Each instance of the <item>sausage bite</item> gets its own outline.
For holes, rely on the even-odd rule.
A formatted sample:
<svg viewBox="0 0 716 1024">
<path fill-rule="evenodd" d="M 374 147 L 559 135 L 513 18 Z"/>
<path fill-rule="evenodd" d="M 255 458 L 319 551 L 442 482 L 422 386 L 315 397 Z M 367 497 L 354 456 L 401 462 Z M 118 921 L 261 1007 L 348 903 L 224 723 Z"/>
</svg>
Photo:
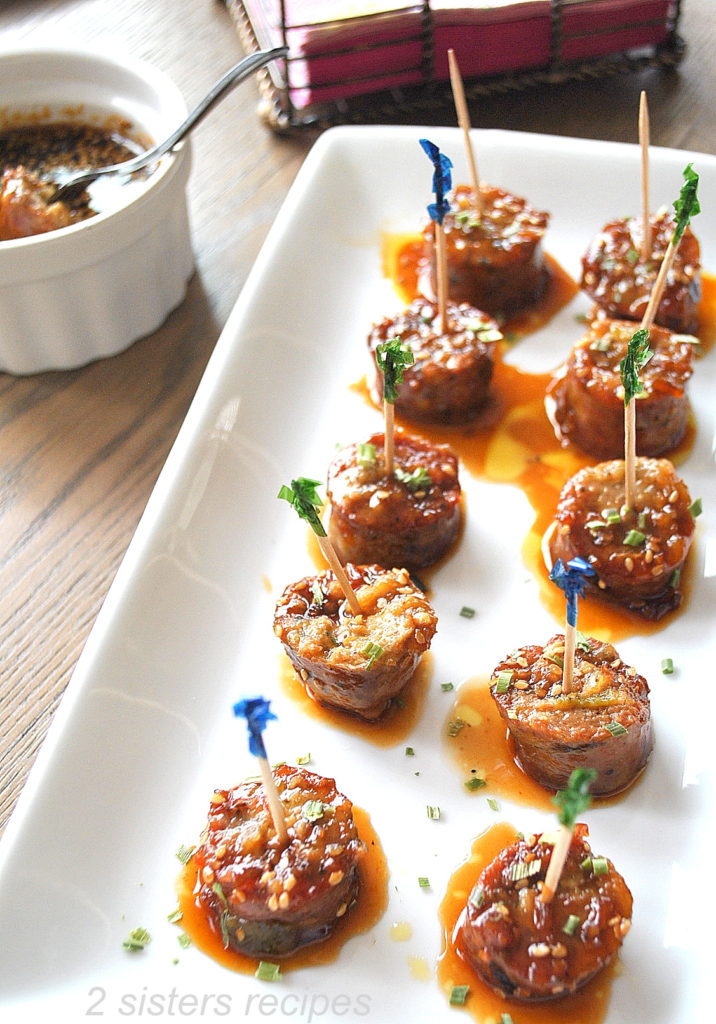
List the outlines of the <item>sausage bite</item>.
<svg viewBox="0 0 716 1024">
<path fill-rule="evenodd" d="M 207 824 L 192 859 L 197 869 L 196 899 L 226 948 L 257 957 L 281 958 L 329 936 L 338 919 L 348 912 L 359 896 L 358 862 L 366 851 L 354 824 L 351 802 L 337 790 L 334 781 L 300 768 L 283 765 L 272 770 L 286 815 L 288 842 L 283 846 L 277 837 L 261 781 L 246 782 L 230 790 L 218 790 L 213 794 Z"/>
<path fill-rule="evenodd" d="M 360 564 L 376 563 L 386 567 L 422 568 L 433 564 L 446 554 L 457 538 L 461 521 L 460 494 L 457 459 L 446 445 L 437 445 L 396 430 L 395 437 L 395 474 L 386 475 L 383 449 L 384 437 L 382 433 L 373 434 L 365 443 L 349 445 L 340 451 L 329 466 L 327 488 L 330 510 L 328 534 L 342 560 Z"/>
<path fill-rule="evenodd" d="M 550 215 L 533 207 L 527 200 L 497 187 L 487 185 L 480 187 L 483 207 L 480 216 L 474 210 L 474 192 L 469 185 L 456 186 L 451 196 L 451 209 L 443 219 L 448 269 L 448 295 L 454 302 L 465 302 L 496 317 L 507 317 L 537 302 L 545 291 L 549 277 L 542 248 L 542 240 Z M 432 221 L 424 227 L 426 278 L 433 273 L 435 242 L 435 229 Z M 434 293 L 434 288 L 428 280 L 425 290 L 426 294 Z"/>
<path fill-rule="evenodd" d="M 277 604 L 274 620 L 274 630 L 309 692 L 320 703 L 356 714 L 368 720 L 377 719 L 413 676 L 422 655 L 429 647 L 437 627 L 437 618 L 428 600 L 411 582 L 405 569 L 385 570 L 378 566 L 355 566 L 349 563 L 345 570 L 365 614 L 354 616 L 346 611 L 344 593 L 330 570 L 288 586 Z"/>
<path fill-rule="evenodd" d="M 573 682 L 569 694 L 562 693 L 564 635 L 556 635 L 544 646 L 525 646 L 505 658 L 494 670 L 491 682 L 491 694 L 513 740 L 516 761 L 527 774 L 549 790 L 566 789 L 572 771 L 578 768 L 593 768 L 597 773 L 589 791 L 597 797 L 618 792 L 630 785 L 645 766 L 653 744 L 648 685 L 643 677 L 622 662 L 613 646 L 591 638 L 581 638 L 576 646 Z"/>
<path fill-rule="evenodd" d="M 494 345 L 503 338 L 496 321 L 487 314 L 465 303 L 447 305 L 447 325 L 436 326 L 438 311 L 435 303 L 419 298 L 396 317 L 387 318 L 373 328 L 367 341 L 373 357 L 378 346 L 394 337 L 398 337 L 414 356 L 414 363 L 403 369 L 403 382 L 397 386 L 396 411 L 407 418 L 425 422 L 456 424 L 468 422 L 479 412 L 486 399 L 493 372 Z M 382 375 L 373 358 L 374 373 L 371 388 L 372 397 L 378 405 L 382 400 Z"/>
<path fill-rule="evenodd" d="M 623 507 L 625 466 L 623 460 L 612 460 L 584 468 L 567 481 L 560 495 L 553 528 L 549 537 L 549 552 L 553 564 L 559 557 L 565 564 L 577 555 L 589 562 L 597 575 L 589 585 L 599 595 L 623 605 L 649 619 L 658 619 L 681 603 L 680 577 L 693 538 L 694 522 L 689 491 L 668 460 L 639 457 L 636 461 L 636 483 L 634 509 Z"/>
<path fill-rule="evenodd" d="M 555 842 L 548 835 L 522 837 L 505 849 L 484 869 L 470 895 L 460 921 L 459 944 L 465 958 L 484 981 L 503 996 L 518 1001 L 541 1001 L 564 997 L 578 990 L 613 959 L 631 926 L 632 896 L 625 882 L 608 859 L 592 855 L 586 825 L 577 824 L 557 892 L 549 903 L 542 902 L 539 897 Z"/>
<path fill-rule="evenodd" d="M 620 362 L 625 358 L 629 341 L 636 329 L 634 322 L 599 319 L 592 322 L 586 334 L 572 349 L 565 364 L 554 376 L 548 388 L 548 406 L 552 404 L 559 437 L 599 459 L 615 459 L 624 453 L 624 395 L 620 374 Z M 653 354 L 639 374 L 644 390 L 636 399 L 636 450 L 639 455 L 657 456 L 676 448 L 683 439 L 688 425 L 689 409 L 685 386 L 693 370 L 693 342 L 656 325 L 649 330 L 649 344 Z"/>
<path fill-rule="evenodd" d="M 582 259 L 581 288 L 592 298 L 599 309 L 609 318 L 641 321 L 662 262 L 676 225 L 671 211 L 663 210 L 650 218 L 652 234 L 652 255 L 645 261 L 641 258 L 642 223 L 639 217 L 616 219 L 609 222 L 594 238 Z M 695 333 L 698 328 L 698 306 L 701 298 L 700 245 L 688 226 L 679 244 L 673 264 L 668 274 L 665 289 L 654 318 L 656 323 L 678 333 Z"/>
</svg>

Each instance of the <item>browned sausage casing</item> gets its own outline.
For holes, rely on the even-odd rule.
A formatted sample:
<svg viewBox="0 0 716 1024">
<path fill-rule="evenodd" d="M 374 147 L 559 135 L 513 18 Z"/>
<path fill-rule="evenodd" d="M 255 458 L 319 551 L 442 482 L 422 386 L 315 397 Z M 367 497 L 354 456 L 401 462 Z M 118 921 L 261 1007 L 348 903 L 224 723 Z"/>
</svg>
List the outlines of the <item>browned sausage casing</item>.
<svg viewBox="0 0 716 1024">
<path fill-rule="evenodd" d="M 593 857 L 587 838 L 587 825 L 577 824 L 559 886 L 552 901 L 544 904 L 538 897 L 554 847 L 546 835 L 521 838 L 506 848 L 484 869 L 470 895 L 460 925 L 459 943 L 467 960 L 482 979 L 503 996 L 520 1001 L 537 1001 L 554 999 L 574 993 L 613 959 L 631 925 L 632 896 L 625 882 L 609 860 Z M 597 859 L 597 872 L 591 867 Z"/>
<path fill-rule="evenodd" d="M 497 317 L 507 317 L 535 303 L 544 293 L 549 279 L 542 248 L 542 240 L 550 215 L 536 209 L 525 199 L 493 186 L 481 186 L 483 212 L 478 218 L 474 212 L 474 192 L 470 186 L 460 184 L 451 195 L 452 208 L 443 219 L 448 267 L 448 297 L 455 302 L 466 302 Z M 430 281 L 435 250 L 434 224 L 431 220 L 424 229 L 426 271 L 423 275 L 423 292 L 434 296 L 434 287 Z"/>
<path fill-rule="evenodd" d="M 277 605 L 274 620 L 274 630 L 309 692 L 320 703 L 373 720 L 381 715 L 414 674 L 421 656 L 429 647 L 437 626 L 437 618 L 428 600 L 411 582 L 407 571 L 402 569 L 385 570 L 377 566 L 354 566 L 349 563 L 345 568 L 365 614 L 353 617 L 346 609 L 343 593 L 332 572 L 328 571 L 302 580 L 287 587 Z"/>
<path fill-rule="evenodd" d="M 377 405 L 382 403 L 383 378 L 374 360 L 377 346 L 397 336 L 413 354 L 416 362 L 404 369 L 403 383 L 399 385 L 395 408 L 401 415 L 418 421 L 455 424 L 468 422 L 475 417 L 485 402 L 492 377 L 495 343 L 503 339 L 496 321 L 487 314 L 467 304 L 447 303 L 447 330 L 435 323 L 438 313 L 436 304 L 422 298 L 416 300 L 396 317 L 387 318 L 373 328 L 368 339 L 374 370 L 370 393 Z"/>
<path fill-rule="evenodd" d="M 446 445 L 439 446 L 396 430 L 395 441 L 396 472 L 408 475 L 421 470 L 428 472 L 429 482 L 416 488 L 395 475 L 386 476 L 383 451 L 384 434 L 375 433 L 366 441 L 376 451 L 374 460 L 361 462 L 359 444 L 353 444 L 341 450 L 329 466 L 327 488 L 330 510 L 328 533 L 342 560 L 360 564 L 376 563 L 386 567 L 422 568 L 434 563 L 446 554 L 457 538 L 461 517 L 457 459 Z"/>
<path fill-rule="evenodd" d="M 559 435 L 596 458 L 611 459 L 620 457 L 624 451 L 624 406 L 619 364 L 626 355 L 629 341 L 638 327 L 634 322 L 599 319 L 593 321 L 584 337 L 573 347 L 565 364 L 552 379 L 547 394 L 554 406 L 554 415 Z M 636 450 L 639 455 L 657 456 L 676 448 L 683 439 L 688 425 L 689 409 L 685 386 L 693 370 L 693 342 L 654 325 L 649 331 L 649 342 L 653 355 L 639 375 L 645 391 L 636 397 Z"/>
<path fill-rule="evenodd" d="M 285 957 L 301 947 L 324 939 L 357 899 L 359 891 L 357 864 L 366 850 L 356 831 L 351 802 L 337 790 L 334 781 L 299 768 L 282 765 L 272 770 L 286 815 L 289 842 L 283 847 L 277 838 L 261 782 L 246 782 L 230 790 L 218 790 L 213 794 L 207 824 L 192 860 L 197 870 L 196 898 L 225 947 L 257 957 Z"/>
<path fill-rule="evenodd" d="M 582 259 L 581 286 L 608 318 L 641 321 L 665 253 L 674 231 L 675 221 L 671 212 L 666 210 L 651 216 L 652 238 L 652 256 L 645 261 L 641 258 L 642 223 L 639 217 L 612 220 L 594 238 Z M 676 332 L 693 334 L 698 328 L 698 306 L 701 298 L 700 245 L 688 226 L 681 239 L 655 318 L 656 323 Z"/>
<path fill-rule="evenodd" d="M 491 692 L 514 743 L 516 761 L 525 772 L 546 788 L 556 790 L 566 788 L 571 772 L 577 768 L 590 768 L 598 772 L 589 793 L 600 796 L 616 793 L 630 785 L 645 766 L 653 744 L 648 685 L 644 678 L 621 661 L 614 647 L 591 638 L 584 638 L 576 645 L 573 689 L 567 694 L 562 693 L 564 635 L 557 634 L 544 646 L 524 646 L 506 658 L 493 671 Z"/>
<path fill-rule="evenodd" d="M 597 594 L 621 604 L 650 619 L 657 619 L 678 606 L 682 596 L 679 586 L 681 573 L 693 538 L 694 523 L 689 492 L 668 460 L 639 457 L 636 462 L 635 508 L 624 510 L 624 460 L 611 460 L 581 470 L 568 481 L 561 492 L 549 545 L 552 562 L 561 559 L 565 564 L 575 556 L 585 558 L 596 572 L 595 582 L 589 584 Z M 624 543 L 631 533 L 634 541 L 643 533 L 643 542 Z"/>
</svg>

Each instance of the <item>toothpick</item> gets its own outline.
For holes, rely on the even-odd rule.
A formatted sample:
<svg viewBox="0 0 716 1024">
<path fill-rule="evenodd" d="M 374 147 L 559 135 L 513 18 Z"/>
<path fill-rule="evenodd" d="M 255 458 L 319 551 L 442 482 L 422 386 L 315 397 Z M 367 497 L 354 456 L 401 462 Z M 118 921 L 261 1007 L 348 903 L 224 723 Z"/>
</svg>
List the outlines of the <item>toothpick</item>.
<svg viewBox="0 0 716 1024">
<path fill-rule="evenodd" d="M 650 134 L 649 113 L 646 92 L 642 91 L 640 97 L 639 120 L 639 136 L 641 152 L 641 180 L 642 214 L 643 227 L 641 249 L 641 258 L 645 263 L 652 255 L 652 236 L 650 216 L 649 175 L 649 154 Z"/>
<path fill-rule="evenodd" d="M 560 828 L 551 856 L 545 879 L 539 897 L 541 902 L 550 903 L 557 890 L 566 859 L 569 851 L 577 817 L 587 808 L 590 802 L 589 789 L 597 774 L 594 769 L 577 768 L 571 773 L 566 789 L 556 793 L 553 802 L 560 810 L 559 816 Z"/>
<path fill-rule="evenodd" d="M 285 813 L 269 763 L 262 734 L 269 719 L 275 721 L 276 717 L 270 710 L 270 702 L 260 697 L 241 700 L 233 706 L 234 716 L 246 718 L 249 736 L 249 750 L 255 756 L 258 763 L 265 795 L 275 830 L 283 847 L 288 843 L 288 833 L 286 824 Z"/>
<path fill-rule="evenodd" d="M 549 574 L 549 579 L 562 590 L 566 598 L 565 635 L 565 644 L 563 660 L 562 693 L 567 694 L 571 692 L 573 683 L 576 642 L 576 629 L 578 609 L 578 600 L 584 593 L 587 583 L 587 577 L 595 575 L 594 569 L 583 558 L 575 557 L 565 564 L 558 558 Z"/>
<path fill-rule="evenodd" d="M 474 210 L 479 217 L 483 210 L 483 203 L 475 154 L 470 134 L 471 128 L 470 119 L 465 96 L 463 82 L 453 49 L 448 49 L 448 58 L 451 86 L 459 124 L 462 129 L 472 188 Z"/>
</svg>

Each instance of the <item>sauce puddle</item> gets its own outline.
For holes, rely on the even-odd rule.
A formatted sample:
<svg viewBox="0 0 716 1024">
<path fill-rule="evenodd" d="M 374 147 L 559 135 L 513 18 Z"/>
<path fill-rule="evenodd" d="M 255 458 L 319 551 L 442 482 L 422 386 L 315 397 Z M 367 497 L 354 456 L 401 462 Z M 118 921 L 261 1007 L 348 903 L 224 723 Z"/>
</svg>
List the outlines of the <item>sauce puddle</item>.
<svg viewBox="0 0 716 1024">
<path fill-rule="evenodd" d="M 600 1024 L 607 1012 L 612 982 L 618 970 L 618 960 L 612 963 L 575 995 L 534 1005 L 511 1001 L 499 995 L 482 982 L 465 960 L 460 945 L 459 922 L 469 894 L 483 869 L 501 850 L 516 838 L 516 829 L 505 823 L 498 823 L 474 840 L 469 857 L 451 876 L 439 912 L 442 935 L 442 951 L 438 961 L 437 974 L 440 986 L 448 1001 L 454 986 L 468 986 L 469 990 L 464 1007 L 478 1024 L 497 1024 L 504 1019 L 512 1019 L 518 1024 L 553 1024 L 558 1019 L 561 1024 Z"/>
<path fill-rule="evenodd" d="M 348 939 L 372 929 L 383 915 L 387 906 L 389 869 L 380 842 L 366 811 L 354 805 L 353 810 L 357 831 L 367 848 L 366 854 L 358 863 L 360 885 L 358 901 L 337 923 L 331 935 L 319 943 L 305 947 L 288 957 L 278 959 L 282 974 L 305 967 L 334 963 Z M 190 858 L 177 879 L 177 895 L 181 917 L 176 923 L 191 938 L 192 944 L 227 969 L 246 974 L 255 974 L 260 958 L 250 957 L 224 947 L 220 930 L 196 903 L 194 897 L 196 871 Z M 266 957 L 271 963 L 275 958 Z"/>
</svg>

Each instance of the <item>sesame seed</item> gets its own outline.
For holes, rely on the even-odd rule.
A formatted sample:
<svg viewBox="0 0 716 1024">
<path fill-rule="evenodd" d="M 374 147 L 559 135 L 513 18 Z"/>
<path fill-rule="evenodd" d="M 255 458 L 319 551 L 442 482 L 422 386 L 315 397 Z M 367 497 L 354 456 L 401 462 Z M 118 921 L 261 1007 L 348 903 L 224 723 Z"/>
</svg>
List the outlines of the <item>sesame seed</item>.
<svg viewBox="0 0 716 1024">
<path fill-rule="evenodd" d="M 212 868 L 207 865 L 202 870 L 202 878 L 205 883 L 211 884 L 215 878 L 215 874 Z"/>
<path fill-rule="evenodd" d="M 534 958 L 542 958 L 548 956 L 550 953 L 550 947 L 545 943 L 532 943 L 528 948 L 528 954 Z"/>
<path fill-rule="evenodd" d="M 348 908 L 348 904 L 346 903 L 341 904 L 336 913 L 336 918 L 342 917 L 346 912 Z"/>
<path fill-rule="evenodd" d="M 278 898 L 276 894 L 272 894 L 269 898 L 267 902 L 268 909 L 271 911 L 276 911 L 279 907 L 279 903 Z"/>
<path fill-rule="evenodd" d="M 634 563 L 633 559 L 629 556 L 627 556 L 624 561 L 625 567 L 628 572 L 633 572 L 634 567 Z"/>
<path fill-rule="evenodd" d="M 290 897 L 287 891 L 283 891 L 279 897 L 278 903 L 281 909 L 287 909 L 289 905 L 290 901 Z"/>
<path fill-rule="evenodd" d="M 342 870 L 338 870 L 331 873 L 328 880 L 330 886 L 336 886 L 342 881 L 344 877 L 344 873 Z"/>
</svg>

